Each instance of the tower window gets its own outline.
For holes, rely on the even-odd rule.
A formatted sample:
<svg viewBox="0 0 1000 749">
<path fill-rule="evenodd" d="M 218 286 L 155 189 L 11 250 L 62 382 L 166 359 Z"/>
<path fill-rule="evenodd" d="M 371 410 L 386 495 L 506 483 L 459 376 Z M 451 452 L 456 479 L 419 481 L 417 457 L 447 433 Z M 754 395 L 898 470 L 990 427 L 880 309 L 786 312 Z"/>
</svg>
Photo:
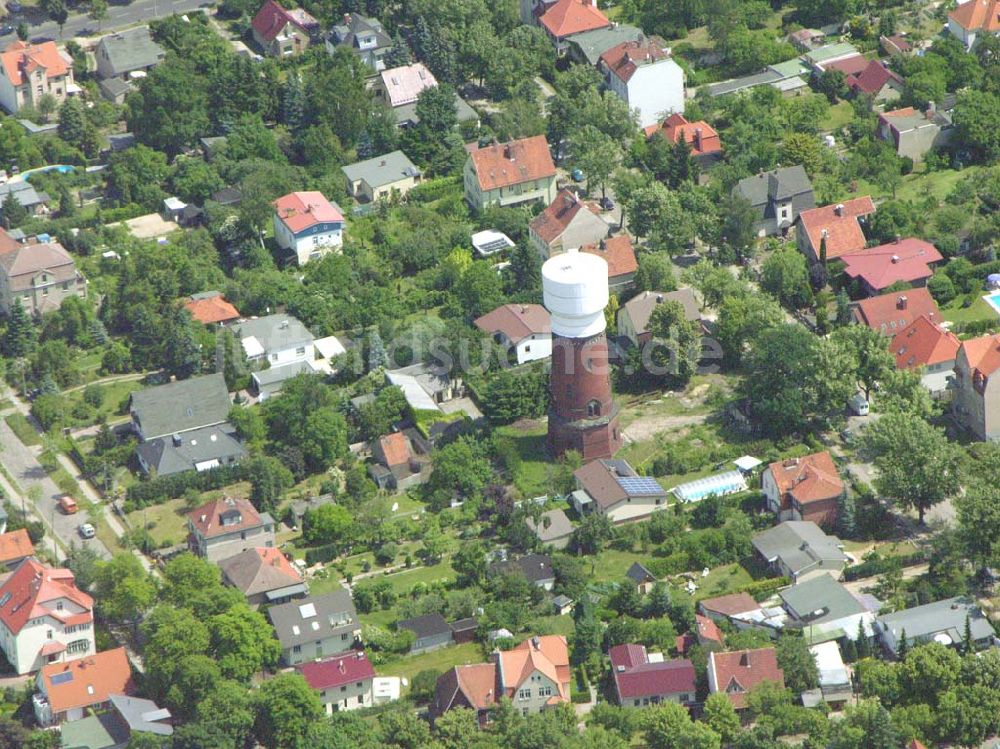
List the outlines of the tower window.
<svg viewBox="0 0 1000 749">
<path fill-rule="evenodd" d="M 601 410 L 601 405 L 599 401 L 595 399 L 588 402 L 587 407 L 587 413 L 589 417 L 593 417 L 600 416 Z"/>
</svg>

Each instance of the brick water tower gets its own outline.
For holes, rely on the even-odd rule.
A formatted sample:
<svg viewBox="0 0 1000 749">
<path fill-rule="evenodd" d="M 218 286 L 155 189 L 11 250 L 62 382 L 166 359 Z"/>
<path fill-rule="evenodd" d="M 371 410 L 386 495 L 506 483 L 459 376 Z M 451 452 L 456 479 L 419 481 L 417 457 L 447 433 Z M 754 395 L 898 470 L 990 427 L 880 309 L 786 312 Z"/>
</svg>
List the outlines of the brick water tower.
<svg viewBox="0 0 1000 749">
<path fill-rule="evenodd" d="M 570 449 L 578 451 L 586 461 L 613 456 L 621 447 L 617 407 L 612 398 L 604 312 L 609 300 L 607 262 L 598 256 L 573 250 L 546 260 L 542 269 L 544 304 L 551 315 L 552 349 L 550 382 L 551 402 L 548 418 L 548 447 L 551 454 L 560 456 Z"/>
</svg>

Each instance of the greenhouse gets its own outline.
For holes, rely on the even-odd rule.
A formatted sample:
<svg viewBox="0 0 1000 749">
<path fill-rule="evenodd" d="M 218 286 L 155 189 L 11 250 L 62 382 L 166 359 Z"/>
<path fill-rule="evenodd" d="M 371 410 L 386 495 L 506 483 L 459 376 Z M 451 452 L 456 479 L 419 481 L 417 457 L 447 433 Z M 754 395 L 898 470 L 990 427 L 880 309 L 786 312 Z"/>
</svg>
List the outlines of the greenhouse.
<svg viewBox="0 0 1000 749">
<path fill-rule="evenodd" d="M 676 486 L 670 490 L 679 501 L 687 503 L 699 501 L 709 496 L 722 496 L 743 491 L 748 488 L 747 484 L 743 475 L 740 471 L 727 471 Z"/>
</svg>

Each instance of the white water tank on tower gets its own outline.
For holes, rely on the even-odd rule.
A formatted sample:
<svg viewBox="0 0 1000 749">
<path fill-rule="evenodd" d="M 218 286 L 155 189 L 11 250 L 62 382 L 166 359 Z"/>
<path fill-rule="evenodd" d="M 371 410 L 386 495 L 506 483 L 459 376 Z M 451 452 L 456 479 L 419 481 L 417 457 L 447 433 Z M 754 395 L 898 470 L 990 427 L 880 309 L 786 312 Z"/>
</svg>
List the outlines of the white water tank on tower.
<svg viewBox="0 0 1000 749">
<path fill-rule="evenodd" d="M 551 330 L 554 335 L 570 338 L 587 338 L 603 332 L 606 326 L 604 312 L 609 300 L 608 269 L 606 261 L 595 255 L 571 250 L 548 259 L 542 267 L 542 278 L 544 305 L 551 314 Z"/>
</svg>

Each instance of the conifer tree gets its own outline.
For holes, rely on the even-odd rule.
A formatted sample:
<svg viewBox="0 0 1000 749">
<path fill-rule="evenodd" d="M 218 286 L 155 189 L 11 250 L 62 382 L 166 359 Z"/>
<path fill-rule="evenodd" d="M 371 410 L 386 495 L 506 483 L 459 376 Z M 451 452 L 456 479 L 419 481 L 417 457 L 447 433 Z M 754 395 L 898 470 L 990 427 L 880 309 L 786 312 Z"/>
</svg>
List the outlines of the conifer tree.
<svg viewBox="0 0 1000 749">
<path fill-rule="evenodd" d="M 20 298 L 15 298 L 10 309 L 6 332 L 3 341 L 3 354 L 10 358 L 26 357 L 33 350 L 36 340 L 36 332 L 33 324 L 22 304 Z"/>
</svg>

